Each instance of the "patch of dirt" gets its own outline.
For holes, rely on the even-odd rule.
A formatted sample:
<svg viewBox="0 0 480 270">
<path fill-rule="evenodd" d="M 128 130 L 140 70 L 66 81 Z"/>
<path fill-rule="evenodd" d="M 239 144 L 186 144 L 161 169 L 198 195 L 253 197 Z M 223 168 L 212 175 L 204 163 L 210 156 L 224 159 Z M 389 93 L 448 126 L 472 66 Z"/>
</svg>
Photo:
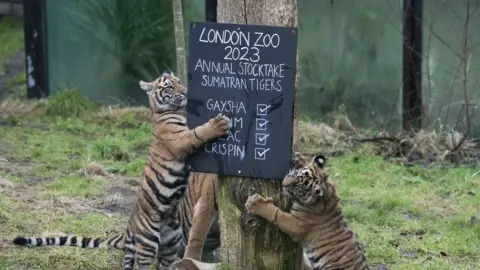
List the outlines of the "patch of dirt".
<svg viewBox="0 0 480 270">
<path fill-rule="evenodd" d="M 480 225 L 480 211 L 476 216 L 472 216 L 470 219 L 470 224 L 474 226 L 479 225 Z"/>
<path fill-rule="evenodd" d="M 29 183 L 41 183 L 53 180 L 53 177 L 49 177 L 45 178 L 38 176 L 27 176 L 25 179 L 26 182 Z"/>
<path fill-rule="evenodd" d="M 63 214 L 80 213 L 85 213 L 92 212 L 92 208 L 89 204 L 89 201 L 84 199 L 76 198 L 61 195 L 59 196 L 51 197 L 50 199 L 39 201 L 37 206 L 34 208 L 41 209 L 55 209 L 55 214 L 57 215 L 61 213 Z"/>
<path fill-rule="evenodd" d="M 105 169 L 104 165 L 99 163 L 90 163 L 84 168 L 80 169 L 77 173 L 83 176 L 99 179 L 106 181 L 106 195 L 91 202 L 92 207 L 106 214 L 120 214 L 123 216 L 128 216 L 131 212 L 134 204 L 136 192 L 135 186 L 138 186 L 138 180 L 124 177 L 121 175 L 108 173 Z"/>
<path fill-rule="evenodd" d="M 400 235 L 406 238 L 409 238 L 416 237 L 421 240 L 422 238 L 423 240 L 423 235 L 426 234 L 426 231 L 421 229 L 420 230 L 408 231 L 404 231 L 400 233 Z"/>
<path fill-rule="evenodd" d="M 417 253 L 413 252 L 401 252 L 401 255 L 407 258 L 411 258 L 413 259 L 418 257 Z"/>
<path fill-rule="evenodd" d="M 415 213 L 410 212 L 407 212 L 403 213 L 403 215 L 404 219 L 409 220 L 418 220 L 419 218 L 419 216 L 414 214 Z"/>
<path fill-rule="evenodd" d="M 431 213 L 433 213 L 443 218 L 448 217 L 450 217 L 456 215 L 459 211 L 460 210 L 454 208 L 452 203 L 451 205 L 447 198 L 442 198 L 445 200 L 425 200 L 419 199 L 414 201 L 414 205 L 415 204 L 421 207 Z"/>
<path fill-rule="evenodd" d="M 47 197 L 46 194 L 47 191 L 43 185 L 38 185 L 18 184 L 9 196 L 14 203 L 12 204 L 20 207 L 15 207 L 15 211 L 19 211 L 27 213 L 31 212 L 42 213 L 47 216 L 66 214 L 70 214 L 87 213 L 92 212 L 92 208 L 89 204 L 88 200 L 79 198 L 75 198 L 62 195 L 53 197 Z M 25 230 L 29 228 L 28 220 L 21 226 L 25 226 Z"/>
<path fill-rule="evenodd" d="M 8 159 L 4 156 L 1 155 L 1 148 L 0 150 L 0 172 L 4 172 L 13 175 L 17 176 L 21 176 L 26 174 L 37 166 L 37 164 L 33 163 L 29 160 L 28 159 L 24 160 L 14 160 Z"/>
<path fill-rule="evenodd" d="M 1 177 L 0 178 L 0 189 L 13 189 L 15 186 L 15 184 L 8 180 Z"/>
<path fill-rule="evenodd" d="M 124 182 L 129 185 L 135 187 L 139 185 L 139 181 L 138 179 L 128 178 L 130 179 L 125 179 Z"/>
<path fill-rule="evenodd" d="M 94 175 L 105 176 L 107 175 L 107 172 L 105 170 L 104 166 L 102 164 L 94 163 L 89 163 L 86 169 L 86 174 Z"/>
<path fill-rule="evenodd" d="M 377 266 L 377 270 L 388 270 L 388 268 L 389 270 L 388 265 L 384 264 L 380 264 Z"/>
<path fill-rule="evenodd" d="M 107 213 L 118 213 L 124 216 L 128 216 L 131 212 L 135 201 L 135 195 L 136 193 L 134 189 L 120 186 L 115 185 L 117 186 L 113 186 L 106 191 L 108 195 L 99 203 L 95 206 L 99 209 Z"/>
</svg>

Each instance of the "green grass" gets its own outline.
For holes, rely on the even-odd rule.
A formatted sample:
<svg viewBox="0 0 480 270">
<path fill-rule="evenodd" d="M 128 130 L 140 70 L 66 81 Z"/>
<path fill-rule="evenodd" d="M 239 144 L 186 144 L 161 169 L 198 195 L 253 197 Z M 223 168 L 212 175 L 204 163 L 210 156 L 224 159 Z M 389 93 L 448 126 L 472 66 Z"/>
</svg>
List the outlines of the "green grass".
<svg viewBox="0 0 480 270">
<path fill-rule="evenodd" d="M 47 104 L 45 112 L 47 116 L 75 117 L 79 117 L 84 115 L 88 111 L 94 108 L 95 104 L 84 95 L 77 89 L 67 89 L 62 91 L 56 92 L 49 100 Z"/>
<path fill-rule="evenodd" d="M 146 153 L 148 147 L 145 143 L 149 138 L 151 130 L 147 128 L 115 128 L 111 120 L 103 124 L 86 122 L 80 118 L 44 117 L 34 119 L 25 117 L 16 125 L 5 128 L 0 126 L 0 158 L 8 160 L 9 164 L 0 164 L 0 177 L 14 184 L 14 188 L 0 186 L 0 269 L 120 269 L 122 264 L 122 253 L 114 250 L 82 250 L 75 248 L 55 248 L 25 249 L 7 246 L 13 235 L 34 235 L 68 233 L 96 236 L 107 236 L 106 231 L 112 230 L 119 231 L 124 227 L 119 223 L 129 217 L 122 213 L 107 214 L 97 205 L 108 204 L 108 188 L 114 186 L 126 186 L 125 181 L 129 176 L 139 178 L 146 156 L 136 157 L 140 148 Z M 84 176 L 80 172 L 94 161 L 104 165 L 108 171 L 114 171 L 117 175 L 113 178 L 94 176 Z M 135 159 L 130 162 L 124 159 L 116 160 L 115 155 L 117 147 Z M 120 118 L 115 124 L 122 125 Z"/>
<path fill-rule="evenodd" d="M 12 55 L 16 52 L 21 51 L 24 47 L 24 40 L 23 25 L 21 21 L 6 17 L 0 21 L 0 75 L 4 73 L 5 71 L 6 64 L 8 64 Z"/>
<path fill-rule="evenodd" d="M 387 163 L 381 157 L 365 156 L 355 162 L 351 155 L 345 157 L 332 159 L 330 164 L 333 178 L 337 185 L 343 201 L 345 216 L 350 225 L 359 236 L 361 241 L 366 247 L 367 257 L 372 264 L 384 263 L 391 266 L 391 269 L 477 269 L 480 265 L 480 226 L 472 224 L 469 219 L 479 213 L 480 201 L 478 195 L 473 195 L 472 190 L 480 190 L 480 177 L 472 177 L 475 171 L 471 168 L 439 169 L 409 168 Z M 424 176 L 418 176 L 415 171 L 421 171 Z"/>
<path fill-rule="evenodd" d="M 25 71 L 21 71 L 6 79 L 6 86 L 10 95 L 10 97 L 14 98 L 21 99 L 25 97 L 27 92 L 26 81 L 27 80 L 26 73 Z"/>
<path fill-rule="evenodd" d="M 0 230 L 0 239 L 9 240 L 15 234 L 38 235 L 47 232 L 64 232 L 104 236 L 106 230 L 122 230 L 120 222 L 128 217 L 119 213 L 107 216 L 98 206 L 109 194 L 108 187 L 115 185 L 125 185 L 124 179 L 130 177 L 139 178 L 143 167 L 150 139 L 151 125 L 146 121 L 140 121 L 128 114 L 95 117 L 91 115 L 80 118 L 46 117 L 22 119 L 18 125 L 0 129 L 0 154 L 12 163 L 13 172 L 0 171 L 0 176 L 9 180 L 24 192 L 20 196 L 0 187 L 0 220 L 4 220 Z M 366 249 L 367 258 L 371 265 L 386 264 L 392 269 L 477 269 L 480 265 L 480 226 L 470 222 L 471 217 L 477 215 L 480 209 L 480 176 L 471 177 L 479 168 L 458 167 L 449 169 L 439 166 L 428 168 L 417 166 L 409 167 L 387 162 L 380 157 L 357 152 L 328 159 L 328 169 L 338 188 L 343 201 L 344 211 L 349 226 L 356 232 Z M 4 269 L 111 269 L 121 268 L 121 252 L 110 250 L 86 251 L 73 248 L 57 248 L 23 249 L 0 243 L 0 266 Z M 84 176 L 79 172 L 92 162 L 103 164 L 107 172 L 115 174 L 113 178 L 103 178 Z M 33 175 L 41 178 L 43 182 L 28 181 Z M 304 149 L 312 145 L 302 145 Z"/>
<path fill-rule="evenodd" d="M 48 191 L 49 189 L 48 195 L 53 197 L 61 195 L 65 195 L 75 197 L 79 196 L 84 197 L 101 196 L 104 192 L 104 182 L 100 180 L 89 179 L 78 176 L 68 176 L 59 179 L 51 184 L 47 185 Z"/>
<path fill-rule="evenodd" d="M 115 196 L 110 190 L 115 187 L 130 187 L 128 180 L 140 178 L 147 154 L 152 132 L 148 111 L 133 108 L 109 110 L 95 109 L 78 109 L 90 101 L 54 97 L 47 104 L 53 100 L 59 104 L 66 104 L 58 115 L 47 114 L 48 108 L 35 117 L 19 117 L 14 124 L 0 126 L 0 269 L 121 269 L 121 252 L 110 250 L 81 250 L 77 248 L 48 248 L 26 249 L 12 246 L 8 243 L 14 235 L 34 235 L 68 233 L 97 236 L 105 236 L 109 230 L 121 231 L 129 214 L 114 209 L 112 213 L 105 210 L 113 207 L 111 202 Z M 480 167 L 461 167 L 449 168 L 439 164 L 430 167 L 410 166 L 387 162 L 365 146 L 357 151 L 340 157 L 330 157 L 326 163 L 332 179 L 336 184 L 343 201 L 343 210 L 348 224 L 358 235 L 361 243 L 365 246 L 367 259 L 373 267 L 378 264 L 387 264 L 390 269 L 480 269 L 480 225 L 471 222 L 472 217 L 480 213 L 480 175 L 472 176 Z M 321 146 L 316 127 L 303 123 L 299 128 L 305 142 L 301 145 L 302 151 L 312 154 L 334 150 L 337 146 Z M 111 176 L 93 176 L 85 173 L 92 163 L 101 164 Z"/>
</svg>

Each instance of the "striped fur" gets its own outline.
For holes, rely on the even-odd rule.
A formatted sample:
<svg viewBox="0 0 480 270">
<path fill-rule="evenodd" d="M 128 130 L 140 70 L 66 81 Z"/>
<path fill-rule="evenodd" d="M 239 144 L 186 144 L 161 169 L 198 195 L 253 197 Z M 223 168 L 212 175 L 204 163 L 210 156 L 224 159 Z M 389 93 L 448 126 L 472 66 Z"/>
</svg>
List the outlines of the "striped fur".
<svg viewBox="0 0 480 270">
<path fill-rule="evenodd" d="M 179 252 L 179 257 L 186 257 L 201 261 L 204 248 L 207 253 L 214 250 L 220 246 L 220 237 L 218 223 L 218 207 L 217 203 L 218 189 L 218 175 L 205 173 L 192 173 L 190 177 L 186 195 L 180 204 L 178 211 L 178 215 L 183 231 L 183 242 L 184 244 Z"/>
<path fill-rule="evenodd" d="M 245 205 L 248 212 L 262 217 L 275 224 L 284 232 L 291 236 L 293 240 L 305 244 L 305 255 L 308 260 L 304 260 L 304 269 L 324 270 L 329 269 L 360 270 L 369 269 L 362 249 L 357 241 L 356 236 L 349 228 L 345 222 L 336 188 L 324 170 L 325 159 L 322 155 L 315 156 L 309 164 L 300 153 L 295 153 L 294 161 L 295 166 L 283 180 L 284 193 L 292 198 L 293 204 L 290 213 L 286 213 L 274 205 L 272 199 L 263 197 L 257 194 L 249 197 Z"/>
<path fill-rule="evenodd" d="M 184 199 L 187 188 L 189 173 L 185 163 L 186 157 L 206 142 L 228 134 L 231 127 L 230 120 L 220 114 L 202 125 L 190 130 L 186 124 L 187 90 L 171 72 L 165 71 L 159 78 L 151 82 L 140 81 L 140 86 L 149 96 L 149 102 L 152 113 L 152 121 L 154 125 L 152 133 L 152 139 L 147 160 L 136 196 L 134 208 L 124 233 L 107 239 L 71 236 L 63 236 L 52 238 L 34 238 L 16 237 L 13 242 L 18 245 L 40 246 L 45 245 L 63 245 L 90 248 L 109 246 L 125 250 L 124 269 L 133 269 L 134 265 L 139 269 L 148 269 L 157 257 L 157 269 L 171 269 L 178 251 L 182 244 L 182 228 L 178 217 L 180 202 Z"/>
</svg>

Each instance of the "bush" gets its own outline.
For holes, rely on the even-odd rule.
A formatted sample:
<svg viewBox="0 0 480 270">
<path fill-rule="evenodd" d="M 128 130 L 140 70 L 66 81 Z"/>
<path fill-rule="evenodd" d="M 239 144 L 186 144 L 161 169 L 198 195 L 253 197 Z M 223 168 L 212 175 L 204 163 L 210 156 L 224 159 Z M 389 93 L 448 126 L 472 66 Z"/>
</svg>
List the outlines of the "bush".
<svg viewBox="0 0 480 270">
<path fill-rule="evenodd" d="M 83 116 L 85 112 L 89 110 L 94 108 L 95 103 L 89 99 L 79 91 L 76 89 L 66 89 L 66 90 L 55 93 L 48 101 L 46 106 L 45 113 L 48 116 L 74 117 L 78 117 Z"/>
</svg>

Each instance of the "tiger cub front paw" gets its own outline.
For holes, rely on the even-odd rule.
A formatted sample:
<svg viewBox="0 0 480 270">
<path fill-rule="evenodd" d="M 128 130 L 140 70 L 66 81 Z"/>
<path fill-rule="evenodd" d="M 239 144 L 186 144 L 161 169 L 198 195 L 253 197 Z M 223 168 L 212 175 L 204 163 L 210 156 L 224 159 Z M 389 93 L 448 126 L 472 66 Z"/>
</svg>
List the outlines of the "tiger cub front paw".
<svg viewBox="0 0 480 270">
<path fill-rule="evenodd" d="M 272 204 L 273 206 L 273 199 L 271 198 L 265 198 L 258 194 L 254 194 L 248 198 L 245 204 L 245 207 L 248 213 L 255 214 L 259 214 L 263 208 L 264 208 L 268 205 Z"/>
<path fill-rule="evenodd" d="M 292 159 L 295 167 L 298 168 L 304 167 L 306 162 L 306 160 L 304 156 L 299 152 L 295 152 Z"/>
<path fill-rule="evenodd" d="M 209 125 L 212 136 L 214 138 L 223 136 L 228 135 L 232 126 L 231 120 L 227 117 L 220 113 L 218 115 L 210 120 L 209 121 Z"/>
</svg>

